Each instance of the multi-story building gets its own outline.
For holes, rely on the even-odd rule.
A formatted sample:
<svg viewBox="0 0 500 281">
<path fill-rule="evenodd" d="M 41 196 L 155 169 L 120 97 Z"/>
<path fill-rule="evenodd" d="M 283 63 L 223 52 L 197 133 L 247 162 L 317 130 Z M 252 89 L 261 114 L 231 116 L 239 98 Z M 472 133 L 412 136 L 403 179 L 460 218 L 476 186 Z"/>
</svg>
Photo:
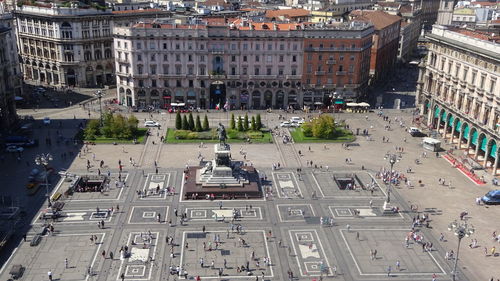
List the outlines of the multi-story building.
<svg viewBox="0 0 500 281">
<path fill-rule="evenodd" d="M 336 89 L 337 76 L 352 77 L 352 80 L 344 79 L 340 88 L 360 92 L 352 86 L 357 84 L 361 88 L 366 75 L 360 72 L 369 70 L 358 64 L 367 59 L 364 49 L 369 48 L 373 27 L 369 24 L 338 23 L 333 25 L 309 25 L 298 23 L 261 22 L 239 19 L 229 22 L 223 19 L 208 19 L 204 22 L 199 21 L 185 23 L 165 22 L 141 23 L 129 28 L 116 28 L 114 45 L 116 61 L 118 98 L 121 103 L 140 107 L 153 106 L 168 107 L 172 103 L 184 103 L 193 107 L 210 108 L 227 103 L 233 108 L 283 108 L 290 106 L 314 105 L 318 94 L 322 103 L 326 83 L 331 95 Z M 325 67 L 318 71 L 319 61 L 314 70 L 304 79 L 303 71 L 309 69 L 303 63 L 311 63 L 305 53 L 305 43 L 313 60 L 318 60 L 321 53 L 326 53 L 322 59 Z M 314 91 L 317 85 L 310 87 L 302 84 L 308 79 L 313 83 L 319 82 L 318 91 Z M 304 99 L 305 90 L 311 98 Z M 339 65 L 345 66 L 338 75 Z M 354 65 L 351 73 L 349 66 Z M 333 66 L 330 73 L 328 66 Z"/>
<path fill-rule="evenodd" d="M 439 25 L 450 25 L 452 21 L 454 8 L 458 0 L 440 0 L 437 19 L 436 23 Z"/>
<path fill-rule="evenodd" d="M 37 4 L 33 5 L 25 4 L 16 10 L 18 43 L 19 51 L 22 61 L 21 67 L 25 79 L 38 83 L 61 87 L 67 86 L 88 87 L 114 85 L 114 59 L 112 55 L 112 12 L 99 10 L 90 7 L 80 8 L 76 4 L 72 4 L 68 7 L 62 7 L 55 3 L 50 5 Z"/>
<path fill-rule="evenodd" d="M 499 162 L 500 120 L 500 37 L 485 33 L 463 29 L 434 25 L 431 33 L 427 35 L 430 45 L 429 51 L 425 65 L 419 74 L 419 83 L 417 87 L 417 99 L 424 121 L 431 128 L 438 130 L 444 138 L 455 144 L 458 149 L 462 149 L 476 160 L 482 163 L 483 167 L 492 169 L 493 174 L 496 174 Z"/>
<path fill-rule="evenodd" d="M 373 43 L 371 49 L 370 74 L 372 83 L 377 80 L 384 78 L 389 74 L 395 64 L 397 58 L 400 33 L 400 29 L 401 17 L 389 14 L 383 11 L 375 10 L 357 10 L 350 13 L 351 18 L 358 21 L 362 21 L 374 24 L 375 31 L 373 35 Z"/>
<path fill-rule="evenodd" d="M 17 119 L 15 103 L 15 97 L 21 98 L 22 87 L 21 80 L 15 35 L 13 26 L 14 22 L 12 14 L 4 11 L 2 6 L 0 4 L 0 131 L 9 130 L 11 126 Z"/>
</svg>

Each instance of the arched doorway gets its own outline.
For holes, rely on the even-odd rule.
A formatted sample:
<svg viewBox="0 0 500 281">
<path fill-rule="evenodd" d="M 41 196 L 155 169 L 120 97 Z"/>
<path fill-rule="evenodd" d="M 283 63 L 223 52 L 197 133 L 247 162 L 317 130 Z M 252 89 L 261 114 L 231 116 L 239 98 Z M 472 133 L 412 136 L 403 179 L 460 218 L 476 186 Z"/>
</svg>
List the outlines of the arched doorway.
<svg viewBox="0 0 500 281">
<path fill-rule="evenodd" d="M 88 87 L 91 87 L 95 85 L 94 78 L 94 74 L 92 66 L 88 66 L 85 70 L 86 83 Z"/>
<path fill-rule="evenodd" d="M 255 109 L 259 109 L 260 107 L 261 94 L 260 92 L 256 90 L 257 91 L 252 92 L 252 108 Z"/>
<path fill-rule="evenodd" d="M 197 106 L 196 101 L 196 92 L 193 90 L 189 90 L 187 94 L 187 104 L 190 106 L 196 107 Z M 223 106 L 222 104 L 221 106 Z"/>
<path fill-rule="evenodd" d="M 209 96 L 210 108 L 213 108 L 212 109 L 217 107 L 222 108 L 224 105 L 226 101 L 226 88 L 225 84 L 221 81 L 214 81 L 210 86 L 210 98 Z"/>
<path fill-rule="evenodd" d="M 71 68 L 67 70 L 66 75 L 67 85 L 71 86 L 75 86 L 76 84 L 76 75 L 74 69 L 71 69 Z"/>
<path fill-rule="evenodd" d="M 104 69 L 102 65 L 97 65 L 96 70 L 96 84 L 101 87 L 104 85 Z"/>
<path fill-rule="evenodd" d="M 125 98 L 126 100 L 125 93 L 125 89 L 122 87 L 120 87 L 118 91 L 119 95 L 118 94 L 119 98 L 119 102 L 121 105 L 125 104 Z"/>
<path fill-rule="evenodd" d="M 298 107 L 298 100 L 297 93 L 293 90 L 289 92 L 288 97 L 287 103 L 290 108 L 297 109 Z"/>
<path fill-rule="evenodd" d="M 129 89 L 127 89 L 126 92 L 126 105 L 129 106 L 133 106 L 134 104 L 133 105 L 132 91 Z"/>
<path fill-rule="evenodd" d="M 268 108 L 272 108 L 272 101 L 273 95 L 271 91 L 267 90 L 266 92 L 265 90 L 264 96 L 264 100 L 266 110 Z"/>
<path fill-rule="evenodd" d="M 151 105 L 155 108 L 159 108 L 160 104 L 159 99 L 159 94 L 158 90 L 154 89 L 152 90 L 151 90 L 150 94 L 151 102 L 150 100 Z"/>
<path fill-rule="evenodd" d="M 243 90 L 240 95 L 240 105 L 242 109 L 247 109 L 248 107 L 249 99 L 249 95 L 248 91 L 244 90 Z"/>
<path fill-rule="evenodd" d="M 281 90 L 276 93 L 276 108 L 281 109 L 283 109 L 284 105 L 284 92 Z"/>
</svg>

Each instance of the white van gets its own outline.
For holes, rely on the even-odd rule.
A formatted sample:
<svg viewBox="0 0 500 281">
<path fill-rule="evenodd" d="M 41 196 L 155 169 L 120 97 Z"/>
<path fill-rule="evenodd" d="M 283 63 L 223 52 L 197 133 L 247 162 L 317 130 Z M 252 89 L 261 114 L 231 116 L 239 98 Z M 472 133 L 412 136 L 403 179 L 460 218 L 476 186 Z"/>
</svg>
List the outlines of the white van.
<svg viewBox="0 0 500 281">
<path fill-rule="evenodd" d="M 303 122 L 303 119 L 300 117 L 291 117 L 290 122 L 292 123 L 296 123 Z"/>
</svg>

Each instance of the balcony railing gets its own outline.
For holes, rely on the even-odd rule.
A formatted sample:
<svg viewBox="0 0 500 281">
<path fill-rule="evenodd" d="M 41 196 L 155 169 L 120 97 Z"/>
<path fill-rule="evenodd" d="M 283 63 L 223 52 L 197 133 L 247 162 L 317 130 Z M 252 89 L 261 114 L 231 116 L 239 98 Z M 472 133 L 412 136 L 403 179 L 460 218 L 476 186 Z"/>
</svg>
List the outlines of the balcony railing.
<svg viewBox="0 0 500 281">
<path fill-rule="evenodd" d="M 336 64 L 336 60 L 327 60 L 326 63 L 327 65 L 331 65 Z"/>
<path fill-rule="evenodd" d="M 286 79 L 291 80 L 301 79 L 302 78 L 301 75 L 286 75 Z"/>
<path fill-rule="evenodd" d="M 323 71 L 315 71 L 315 75 L 323 75 L 326 73 Z"/>
<path fill-rule="evenodd" d="M 337 70 L 336 75 L 345 75 L 348 73 L 345 71 L 338 71 Z"/>
</svg>

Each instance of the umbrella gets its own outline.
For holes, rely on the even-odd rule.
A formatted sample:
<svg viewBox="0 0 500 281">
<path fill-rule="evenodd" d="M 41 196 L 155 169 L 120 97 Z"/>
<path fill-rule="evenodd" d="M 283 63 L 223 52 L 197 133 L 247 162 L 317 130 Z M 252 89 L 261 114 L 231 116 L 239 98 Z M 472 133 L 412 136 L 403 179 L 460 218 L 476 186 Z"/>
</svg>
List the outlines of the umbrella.
<svg viewBox="0 0 500 281">
<path fill-rule="evenodd" d="M 365 102 L 362 102 L 357 105 L 359 106 L 364 107 L 368 107 L 371 105 Z"/>
</svg>

